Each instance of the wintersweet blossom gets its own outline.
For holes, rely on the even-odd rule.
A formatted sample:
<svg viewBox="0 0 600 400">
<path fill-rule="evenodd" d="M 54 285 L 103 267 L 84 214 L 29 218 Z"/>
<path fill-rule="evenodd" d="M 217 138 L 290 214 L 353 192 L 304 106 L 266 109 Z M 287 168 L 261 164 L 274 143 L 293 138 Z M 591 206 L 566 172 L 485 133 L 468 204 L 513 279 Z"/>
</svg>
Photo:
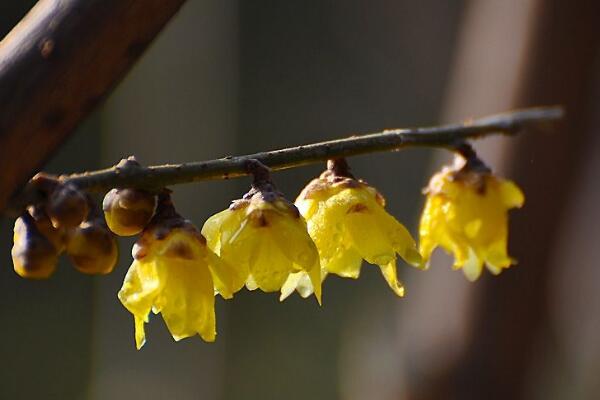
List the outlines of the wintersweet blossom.
<svg viewBox="0 0 600 400">
<path fill-rule="evenodd" d="M 149 313 L 161 314 L 173 338 L 178 340 L 198 334 L 207 342 L 215 341 L 216 329 L 214 302 L 215 286 L 224 297 L 232 297 L 231 284 L 226 273 L 227 267 L 206 245 L 206 241 L 194 225 L 177 214 L 169 200 L 162 199 L 152 220 L 134 246 L 133 251 L 134 260 L 127 273 L 122 287 L 118 295 L 124 306 L 134 315 L 136 345 L 139 350 L 145 343 L 145 333 L 144 324 L 149 321 Z"/>
<path fill-rule="evenodd" d="M 396 260 L 398 255 L 408 263 L 419 268 L 421 264 L 421 256 L 417 250 L 415 241 L 406 228 L 385 210 L 385 200 L 378 191 L 363 181 L 355 179 L 347 172 L 340 174 L 336 169 L 336 164 L 332 162 L 329 169 L 308 184 L 298 197 L 295 203 L 307 222 L 308 232 L 318 248 L 324 278 L 326 274 L 332 273 L 347 278 L 358 279 L 363 260 L 379 266 L 384 278 L 392 290 L 399 296 L 404 296 L 404 288 L 397 278 Z M 285 287 L 285 297 L 296 289 L 303 296 L 310 294 L 311 289 L 309 283 L 301 273 L 291 276 Z M 336 160 L 338 164 L 342 161 Z"/>
<path fill-rule="evenodd" d="M 497 177 L 486 171 L 469 170 L 460 165 L 446 168 L 433 176 L 426 190 L 427 197 L 420 224 L 420 251 L 427 263 L 434 249 L 439 246 L 454 256 L 454 269 L 462 269 L 467 279 L 473 281 L 479 277 L 485 264 L 490 272 L 497 274 L 516 262 L 507 254 L 508 220 L 507 210 L 523 206 L 524 195 L 514 182 Z"/>
<path fill-rule="evenodd" d="M 317 249 L 307 232 L 306 223 L 294 205 L 277 192 L 270 182 L 263 182 L 254 183 L 254 188 L 241 199 L 234 201 L 229 208 L 209 218 L 202 228 L 203 235 L 207 238 L 208 246 L 237 271 L 231 278 L 234 286 L 234 291 L 241 289 L 245 285 L 249 290 L 260 289 L 266 292 L 280 291 L 291 273 L 304 272 L 314 288 L 315 297 L 321 303 L 321 272 Z"/>
</svg>

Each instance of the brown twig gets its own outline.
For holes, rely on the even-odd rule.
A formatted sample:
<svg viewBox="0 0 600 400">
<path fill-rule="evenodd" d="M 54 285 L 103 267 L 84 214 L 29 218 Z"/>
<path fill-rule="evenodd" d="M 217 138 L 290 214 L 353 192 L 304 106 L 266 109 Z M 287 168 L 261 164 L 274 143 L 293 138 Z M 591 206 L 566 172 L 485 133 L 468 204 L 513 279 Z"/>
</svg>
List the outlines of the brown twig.
<svg viewBox="0 0 600 400">
<path fill-rule="evenodd" d="M 278 170 L 325 161 L 329 159 L 352 156 L 361 154 L 396 150 L 406 147 L 438 147 L 460 152 L 466 139 L 472 139 L 494 134 L 514 134 L 552 122 L 562 117 L 564 111 L 559 107 L 548 107 L 521 110 L 476 120 L 465 123 L 426 128 L 402 129 L 358 136 L 255 154 L 180 164 L 143 167 L 135 163 L 122 162 L 115 166 L 107 169 L 59 177 L 62 181 L 89 191 L 104 192 L 114 187 L 131 187 L 155 191 L 170 185 L 215 179 L 225 179 L 248 175 L 248 162 L 255 160 L 274 170 Z M 13 212 L 21 210 L 25 205 L 34 203 L 39 197 L 35 185 L 28 184 L 19 196 L 13 199 L 9 209 Z"/>
</svg>

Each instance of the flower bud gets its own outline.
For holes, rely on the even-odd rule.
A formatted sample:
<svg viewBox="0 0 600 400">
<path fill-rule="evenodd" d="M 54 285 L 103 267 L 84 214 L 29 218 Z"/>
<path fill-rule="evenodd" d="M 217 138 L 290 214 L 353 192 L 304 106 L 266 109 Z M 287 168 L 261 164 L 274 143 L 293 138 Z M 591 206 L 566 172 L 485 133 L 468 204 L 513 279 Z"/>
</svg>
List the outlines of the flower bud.
<svg viewBox="0 0 600 400">
<path fill-rule="evenodd" d="M 118 249 L 116 240 L 102 219 L 97 218 L 92 220 L 84 221 L 81 225 L 70 232 L 67 244 L 66 251 L 75 268 L 82 273 L 91 274 L 108 274 L 113 270 L 116 264 L 118 256 Z"/>
<path fill-rule="evenodd" d="M 86 218 L 89 210 L 88 202 L 85 194 L 72 185 L 58 184 L 50 194 L 46 206 L 46 211 L 52 223 L 55 228 L 75 228 Z"/>
<path fill-rule="evenodd" d="M 137 189 L 126 188 L 124 189 L 113 189 L 107 193 L 103 201 L 103 209 L 106 221 L 111 231 L 120 236 L 132 236 L 138 234 L 147 226 L 153 215 L 156 205 L 156 199 L 155 195 L 145 191 Z"/>
<path fill-rule="evenodd" d="M 15 272 L 22 277 L 26 278 L 41 279 L 48 278 L 55 271 L 58 258 L 58 251 L 49 239 L 44 236 L 38 229 L 32 217 L 27 213 L 15 220 L 14 233 L 14 242 L 11 254 Z"/>
<path fill-rule="evenodd" d="M 33 206 L 28 208 L 28 211 L 32 218 L 39 232 L 51 242 L 59 253 L 65 250 L 66 243 L 66 231 L 62 228 L 55 228 L 52 223 L 49 217 L 41 207 Z"/>
</svg>

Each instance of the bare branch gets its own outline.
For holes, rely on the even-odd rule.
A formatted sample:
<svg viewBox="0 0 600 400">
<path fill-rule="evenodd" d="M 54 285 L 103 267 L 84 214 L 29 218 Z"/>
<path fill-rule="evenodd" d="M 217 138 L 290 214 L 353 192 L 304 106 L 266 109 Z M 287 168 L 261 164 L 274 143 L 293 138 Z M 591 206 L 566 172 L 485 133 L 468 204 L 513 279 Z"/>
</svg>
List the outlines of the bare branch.
<svg viewBox="0 0 600 400">
<path fill-rule="evenodd" d="M 134 163 L 123 163 L 107 169 L 59 177 L 62 181 L 89 191 L 104 192 L 114 187 L 131 187 L 157 191 L 166 186 L 204 180 L 225 179 L 248 175 L 248 163 L 252 160 L 257 160 L 274 170 L 280 170 L 325 161 L 333 158 L 346 157 L 368 153 L 392 151 L 407 147 L 436 147 L 459 151 L 465 140 L 478 138 L 494 134 L 516 134 L 525 130 L 537 128 L 560 119 L 563 115 L 563 110 L 559 107 L 546 107 L 529 109 L 511 112 L 464 123 L 425 128 L 389 130 L 382 132 L 260 153 L 182 164 L 142 167 Z M 10 209 L 14 212 L 20 210 L 26 205 L 35 202 L 39 195 L 33 185 L 29 184 L 11 203 Z"/>
</svg>

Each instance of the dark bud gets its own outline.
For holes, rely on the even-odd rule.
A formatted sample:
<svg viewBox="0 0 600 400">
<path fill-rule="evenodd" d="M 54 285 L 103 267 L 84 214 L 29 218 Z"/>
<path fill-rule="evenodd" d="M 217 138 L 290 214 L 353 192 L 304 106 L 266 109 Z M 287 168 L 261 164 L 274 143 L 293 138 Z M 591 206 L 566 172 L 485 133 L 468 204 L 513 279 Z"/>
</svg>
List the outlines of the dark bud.
<svg viewBox="0 0 600 400">
<path fill-rule="evenodd" d="M 79 226 L 69 232 L 66 250 L 68 256 L 76 269 L 82 273 L 91 274 L 108 274 L 113 270 L 117 262 L 118 254 L 118 249 L 116 239 L 101 218 L 85 221 Z"/>
<path fill-rule="evenodd" d="M 111 231 L 120 236 L 132 236 L 140 233 L 149 223 L 154 213 L 156 206 L 156 196 L 148 192 L 138 189 L 127 188 L 123 189 L 113 189 L 106 194 L 103 201 L 103 209 L 106 221 Z"/>
<path fill-rule="evenodd" d="M 62 228 L 55 228 L 50 219 L 43 209 L 43 207 L 33 206 L 28 208 L 29 213 L 33 219 L 36 226 L 39 232 L 51 242 L 59 253 L 65 250 L 66 243 L 66 231 Z"/>
<path fill-rule="evenodd" d="M 72 185 L 59 184 L 50 194 L 46 206 L 46 212 L 50 218 L 52 225 L 56 228 L 75 228 L 85 220 L 89 211 L 87 196 Z"/>
<path fill-rule="evenodd" d="M 15 221 L 14 232 L 14 242 L 11 254 L 15 272 L 22 277 L 36 279 L 46 279 L 55 271 L 59 253 L 54 244 L 39 231 L 33 219 L 29 213 L 26 213 Z"/>
</svg>

